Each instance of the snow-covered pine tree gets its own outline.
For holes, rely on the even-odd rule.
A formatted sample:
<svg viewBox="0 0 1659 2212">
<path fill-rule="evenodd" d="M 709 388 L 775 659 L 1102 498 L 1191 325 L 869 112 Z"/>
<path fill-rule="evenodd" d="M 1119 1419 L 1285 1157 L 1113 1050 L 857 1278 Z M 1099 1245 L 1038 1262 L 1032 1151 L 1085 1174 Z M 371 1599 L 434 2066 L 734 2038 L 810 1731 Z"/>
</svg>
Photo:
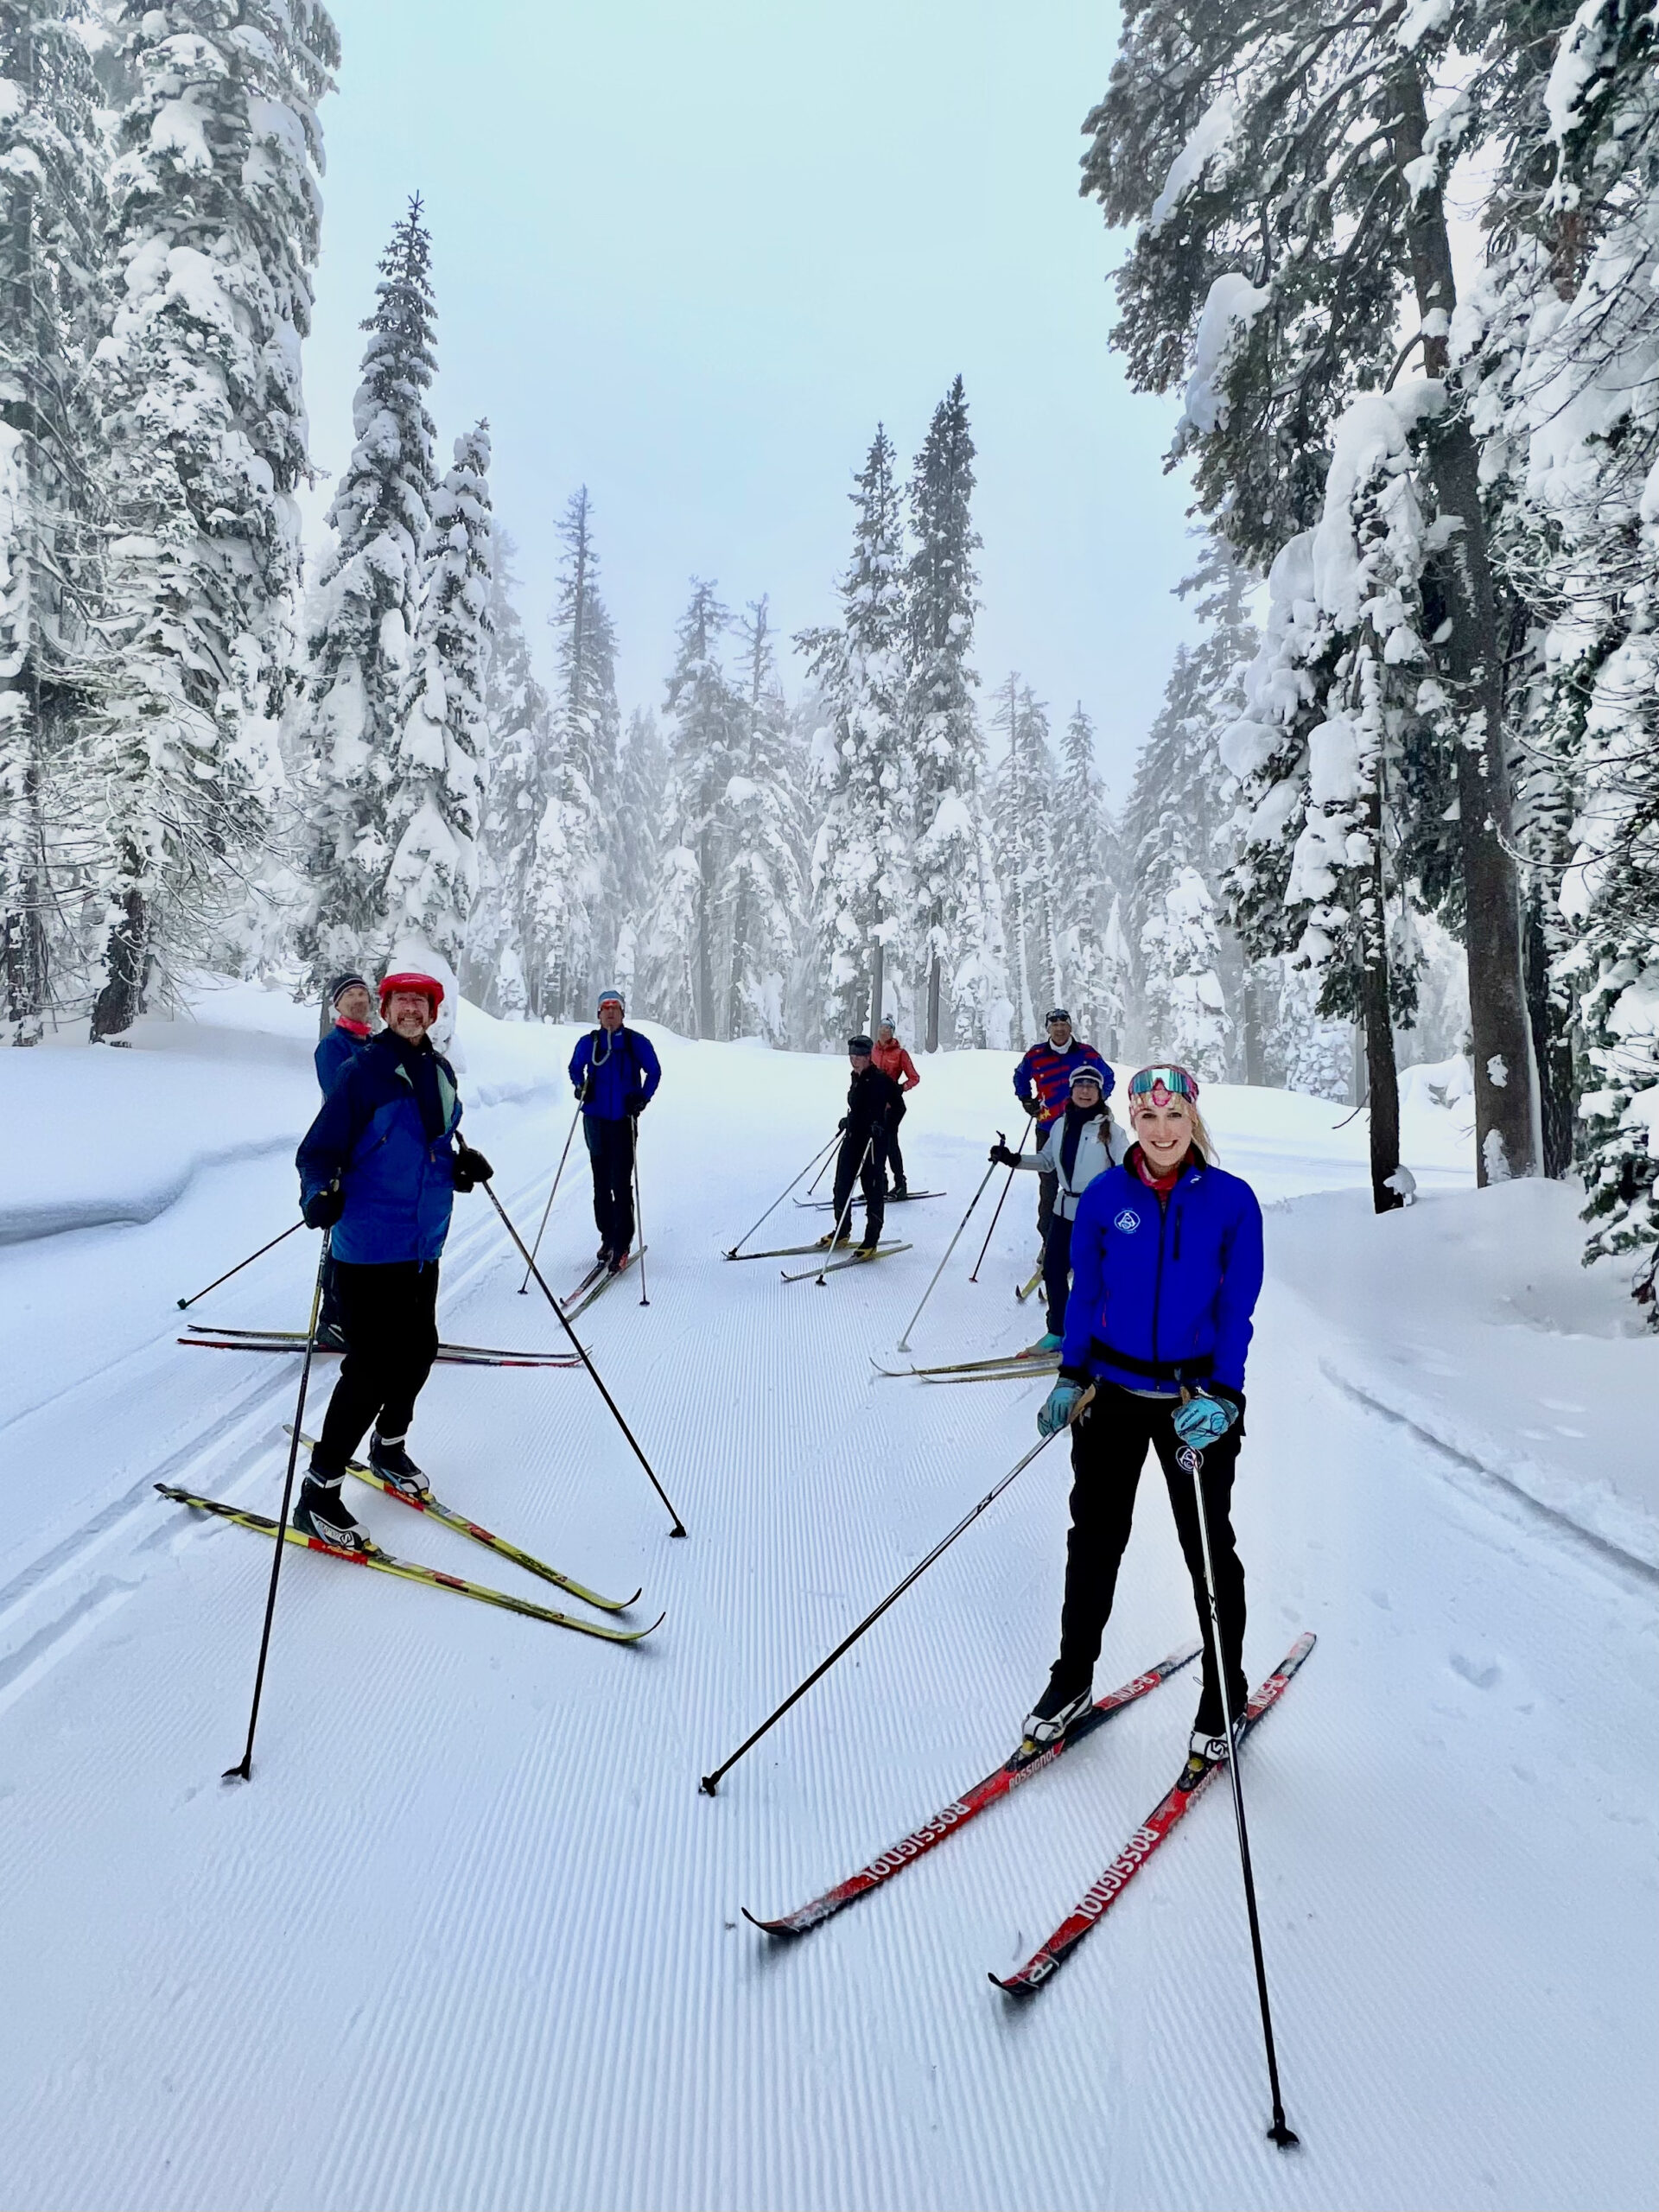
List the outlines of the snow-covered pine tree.
<svg viewBox="0 0 1659 2212">
<path fill-rule="evenodd" d="M 1613 1257 L 1632 1269 L 1634 1295 L 1659 1326 L 1659 89 L 1652 11 L 1588 0 L 1561 29 L 1542 97 L 1515 147 L 1505 185 L 1519 219 L 1510 254 L 1495 257 L 1485 294 L 1472 300 L 1457 330 L 1496 428 L 1487 471 L 1510 476 L 1523 504 L 1522 583 L 1545 628 L 1544 673 L 1528 750 L 1557 781 L 1571 779 L 1579 806 L 1560 906 L 1575 941 L 1555 958 L 1552 980 L 1573 988 L 1591 1084 L 1580 1102 L 1588 1261 Z M 1560 804 L 1546 800 L 1544 829 L 1559 835 Z"/>
<path fill-rule="evenodd" d="M 1402 747 L 1428 730 L 1443 742 L 1444 693 L 1427 667 L 1425 589 L 1432 545 L 1418 492 L 1423 454 L 1422 417 L 1444 402 L 1440 387 L 1423 382 L 1356 397 L 1335 425 L 1323 515 L 1316 530 L 1294 539 L 1273 566 L 1268 635 L 1245 681 L 1250 711 L 1223 734 L 1221 757 L 1242 785 L 1240 856 L 1232 875 L 1235 912 L 1255 954 L 1285 950 L 1322 977 L 1317 1011 L 1358 1017 L 1365 1039 L 1374 1203 L 1380 1212 L 1397 1204 L 1398 1096 L 1393 1026 L 1414 1007 L 1415 962 L 1408 888 L 1389 868 L 1389 855 L 1406 841 L 1398 808 Z M 1500 1145 L 1488 1159 L 1488 1180 L 1502 1173 Z"/>
<path fill-rule="evenodd" d="M 828 982 L 824 1033 L 833 1039 L 863 1029 L 901 998 L 905 979 L 897 971 L 904 923 L 910 911 L 909 792 L 903 744 L 906 617 L 900 502 L 893 475 L 893 448 L 880 424 L 850 497 L 855 511 L 853 555 L 839 588 L 842 613 L 840 628 L 807 632 L 798 639 L 830 715 L 813 756 L 823 795 L 823 813 L 811 861 L 817 923 Z"/>
<path fill-rule="evenodd" d="M 1004 1040 L 1007 1015 L 995 872 L 985 812 L 986 752 L 972 697 L 979 679 L 970 663 L 978 579 L 973 563 L 981 541 L 971 522 L 974 449 L 962 379 L 959 375 L 936 410 L 912 473 L 909 497 L 912 550 L 906 573 L 906 610 L 904 741 L 913 793 L 913 869 L 908 966 L 924 998 L 924 1049 L 938 1050 L 943 1033 L 963 1047 Z"/>
<path fill-rule="evenodd" d="M 99 772 L 107 794 L 100 887 L 105 904 L 105 982 L 93 1007 L 92 1035 L 116 1035 L 132 1022 L 152 970 L 166 977 L 236 886 L 238 870 L 263 840 L 279 775 L 271 720 L 283 705 L 292 658 L 289 617 L 300 567 L 300 533 L 293 493 L 308 469 L 299 365 L 319 235 L 321 144 L 314 104 L 328 87 L 339 49 L 331 18 L 314 0 L 118 0 L 111 30 L 127 90 L 116 124 L 118 155 L 111 176 L 114 249 L 124 292 L 98 353 L 111 524 L 105 620 L 108 638 Z"/>
<path fill-rule="evenodd" d="M 658 855 L 663 839 L 670 772 L 667 749 L 652 712 L 638 707 L 630 715 L 626 735 L 620 753 L 616 799 L 611 829 L 617 868 L 619 924 L 613 955 L 614 971 L 607 980 L 621 988 L 630 1001 L 640 972 L 640 946 L 656 887 Z"/>
<path fill-rule="evenodd" d="M 1451 162 L 1479 144 L 1484 118 L 1508 112 L 1508 89 L 1527 37 L 1497 38 L 1472 72 L 1466 55 L 1500 10 L 1357 0 L 1334 17 L 1320 0 L 1288 0 L 1268 10 L 1230 0 L 1145 0 L 1128 17 L 1107 97 L 1090 114 L 1084 189 L 1099 197 L 1109 222 L 1139 226 L 1118 289 L 1124 312 L 1116 335 L 1140 388 L 1164 390 L 1186 376 L 1187 397 L 1173 454 L 1195 461 L 1200 502 L 1249 559 L 1262 565 L 1315 518 L 1332 423 L 1358 389 L 1386 386 L 1420 346 L 1424 378 L 1445 388 L 1452 370 L 1447 338 L 1458 298 L 1445 197 Z M 1433 645 L 1456 719 L 1448 745 L 1458 789 L 1481 1176 L 1535 1173 L 1540 1155 L 1510 817 L 1502 630 L 1471 416 L 1457 392 L 1424 426 L 1423 480 L 1433 486 L 1434 584 L 1444 611 Z M 1399 361 L 1399 318 L 1408 298 L 1416 312 Z"/>
<path fill-rule="evenodd" d="M 741 710 L 719 658 L 719 641 L 731 623 L 712 583 L 693 579 L 691 599 L 678 629 L 676 662 L 667 686 L 670 772 L 664 808 L 665 827 L 654 893 L 644 932 L 646 1002 L 659 1019 L 683 1034 L 709 1038 L 719 1036 L 722 997 L 717 987 L 721 926 L 719 893 L 725 858 L 725 797 L 741 750 Z"/>
<path fill-rule="evenodd" d="M 1018 1029 L 1027 1040 L 1039 1036 L 1042 1014 L 1055 1002 L 1056 981 L 1053 836 L 1055 770 L 1046 708 L 1013 671 L 999 691 L 991 726 L 1003 736 L 1005 753 L 997 767 L 993 816 L 1005 919 L 1009 992 Z"/>
<path fill-rule="evenodd" d="M 598 556 L 593 536 L 591 502 L 585 485 L 571 496 L 558 531 L 564 547 L 557 601 L 550 622 L 556 639 L 557 677 L 553 696 L 552 742 L 531 886 L 533 968 L 541 982 L 535 1004 L 544 1020 L 586 1020 L 601 969 L 609 982 L 616 938 L 616 889 L 608 828 L 616 785 L 620 719 L 614 682 L 614 632 L 597 587 Z"/>
<path fill-rule="evenodd" d="M 53 992 L 53 963 L 79 950 L 53 921 L 58 901 L 73 899 L 74 867 L 65 849 L 85 823 L 86 796 L 64 772 L 90 700 L 91 623 L 100 597 L 96 423 L 86 374 L 99 327 L 107 218 L 92 76 L 80 0 L 0 0 L 0 960 L 4 963 L 0 1039 L 15 1046 L 37 1043 Z"/>
<path fill-rule="evenodd" d="M 461 981 L 466 993 L 493 1013 L 521 1020 L 531 1007 L 526 948 L 531 940 L 529 896 L 538 823 L 543 811 L 551 714 L 547 695 L 534 673 L 524 629 L 513 598 L 512 542 L 499 524 L 495 531 L 491 604 L 492 635 L 486 694 L 487 748 L 484 810 L 480 850 L 480 890 L 468 922 L 467 957 Z"/>
<path fill-rule="evenodd" d="M 305 671 L 293 742 L 304 814 L 308 902 L 296 938 L 313 984 L 320 989 L 332 972 L 372 963 L 387 950 L 386 879 L 392 843 L 387 816 L 419 612 L 420 563 L 436 488 L 435 430 L 424 398 L 435 372 L 429 240 L 418 194 L 396 226 L 383 259 L 353 408 L 354 445 L 328 512 L 329 539 L 307 613 Z"/>
<path fill-rule="evenodd" d="M 787 1042 L 790 988 L 805 892 L 806 857 L 800 843 L 795 751 L 776 669 L 767 598 L 750 603 L 741 627 L 743 650 L 734 686 L 741 706 L 740 742 L 725 797 L 726 854 L 721 895 L 727 918 L 727 1001 L 723 1033 L 728 1037 L 760 1036 L 775 1046 Z"/>
<path fill-rule="evenodd" d="M 1058 995 L 1072 1013 L 1080 1034 L 1094 1042 L 1121 1029 L 1122 1009 L 1110 976 L 1104 933 L 1112 890 L 1105 863 L 1106 817 L 1103 786 L 1096 765 L 1094 724 L 1078 701 L 1063 734 L 1055 791 L 1052 842 L 1056 923 L 1054 938 L 1058 967 Z"/>
<path fill-rule="evenodd" d="M 430 524 L 423 550 L 420 611 L 386 814 L 388 836 L 395 841 L 386 874 L 385 899 L 389 945 L 403 958 L 424 949 L 459 972 L 465 951 L 467 921 L 478 881 L 477 842 L 482 804 L 481 764 L 486 741 L 485 698 L 491 626 L 492 518 L 488 479 L 491 449 L 486 422 L 454 441 L 454 462 L 434 496 Z"/>
</svg>

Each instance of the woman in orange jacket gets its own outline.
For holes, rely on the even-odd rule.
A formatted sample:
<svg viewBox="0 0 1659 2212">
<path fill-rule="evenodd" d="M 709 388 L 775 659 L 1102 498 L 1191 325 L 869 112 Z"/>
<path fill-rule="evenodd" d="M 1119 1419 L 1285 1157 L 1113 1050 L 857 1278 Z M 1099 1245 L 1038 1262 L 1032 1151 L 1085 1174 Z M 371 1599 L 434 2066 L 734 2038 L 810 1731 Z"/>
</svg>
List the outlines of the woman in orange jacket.
<svg viewBox="0 0 1659 2212">
<path fill-rule="evenodd" d="M 900 1086 L 901 1100 L 888 1126 L 887 1148 L 893 1179 L 888 1195 L 897 1201 L 908 1198 L 907 1182 L 898 1139 L 898 1125 L 906 1112 L 903 1095 L 918 1086 L 920 1077 L 909 1053 L 898 1039 L 892 1015 L 884 1015 L 879 1024 L 872 1053 L 873 1064 Z"/>
</svg>

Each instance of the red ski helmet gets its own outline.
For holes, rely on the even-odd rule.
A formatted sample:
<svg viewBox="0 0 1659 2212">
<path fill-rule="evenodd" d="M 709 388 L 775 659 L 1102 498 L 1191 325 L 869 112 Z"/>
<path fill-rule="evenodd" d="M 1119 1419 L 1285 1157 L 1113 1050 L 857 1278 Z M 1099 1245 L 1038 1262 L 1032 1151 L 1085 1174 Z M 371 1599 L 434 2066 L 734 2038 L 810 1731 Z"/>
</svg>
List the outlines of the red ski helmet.
<svg viewBox="0 0 1659 2212">
<path fill-rule="evenodd" d="M 383 1017 L 388 999 L 396 990 L 423 994 L 428 999 L 432 1018 L 435 1018 L 444 995 L 442 984 L 430 976 L 416 971 L 401 971 L 385 975 L 378 986 L 378 1001 Z"/>
</svg>

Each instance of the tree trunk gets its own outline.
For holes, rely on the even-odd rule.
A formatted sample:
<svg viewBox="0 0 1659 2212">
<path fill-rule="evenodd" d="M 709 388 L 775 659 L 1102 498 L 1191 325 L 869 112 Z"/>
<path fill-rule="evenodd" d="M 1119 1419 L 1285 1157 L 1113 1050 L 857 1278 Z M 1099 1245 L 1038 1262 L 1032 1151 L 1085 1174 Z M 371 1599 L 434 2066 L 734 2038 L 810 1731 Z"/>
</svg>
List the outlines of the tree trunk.
<svg viewBox="0 0 1659 2212">
<path fill-rule="evenodd" d="M 137 884 L 130 884 L 120 896 L 105 950 L 106 981 L 93 1003 L 90 1033 L 93 1042 L 122 1033 L 130 1027 L 141 1009 L 142 985 L 146 950 L 149 917 L 143 893 Z"/>
<path fill-rule="evenodd" d="M 699 880 L 696 910 L 696 964 L 695 1016 L 698 1038 L 708 1039 L 714 1034 L 712 1017 L 713 984 L 709 877 L 712 862 L 709 833 L 706 826 L 699 838 Z"/>
<path fill-rule="evenodd" d="M 876 936 L 873 941 L 870 1024 L 868 1033 L 874 1038 L 881 1017 L 884 985 L 885 947 L 880 937 Z"/>
<path fill-rule="evenodd" d="M 1541 893 L 1535 887 L 1529 897 L 1526 918 L 1526 985 L 1534 1049 L 1539 1075 L 1540 1127 L 1543 1174 L 1558 1179 L 1566 1176 L 1572 1166 L 1574 1123 L 1574 1090 L 1570 1004 L 1564 1003 L 1552 988 L 1550 950 Z"/>
<path fill-rule="evenodd" d="M 940 1004 L 941 999 L 941 960 L 936 950 L 932 955 L 929 964 L 925 1049 L 930 1054 L 939 1050 Z"/>
<path fill-rule="evenodd" d="M 1245 1084 L 1253 1087 L 1264 1087 L 1267 1081 L 1259 988 L 1247 960 L 1240 995 Z"/>
<path fill-rule="evenodd" d="M 1465 416 L 1453 406 L 1427 429 L 1429 463 L 1442 515 L 1460 525 L 1443 563 L 1446 599 L 1452 626 L 1445 661 L 1462 711 L 1462 735 L 1457 756 L 1460 842 L 1466 907 L 1465 942 L 1473 1045 L 1478 1179 L 1482 1185 L 1539 1171 L 1536 1074 L 1524 983 L 1519 889 L 1510 841 L 1510 794 L 1504 742 L 1503 655 L 1478 478 L 1478 453 Z M 1418 313 L 1449 322 L 1457 298 L 1442 196 L 1437 187 L 1408 201 L 1406 231 Z M 1393 79 L 1398 112 L 1394 148 L 1400 167 L 1421 156 L 1426 119 L 1421 83 L 1414 67 L 1406 66 Z M 1425 372 L 1443 379 L 1450 364 L 1447 336 L 1423 340 Z"/>
</svg>

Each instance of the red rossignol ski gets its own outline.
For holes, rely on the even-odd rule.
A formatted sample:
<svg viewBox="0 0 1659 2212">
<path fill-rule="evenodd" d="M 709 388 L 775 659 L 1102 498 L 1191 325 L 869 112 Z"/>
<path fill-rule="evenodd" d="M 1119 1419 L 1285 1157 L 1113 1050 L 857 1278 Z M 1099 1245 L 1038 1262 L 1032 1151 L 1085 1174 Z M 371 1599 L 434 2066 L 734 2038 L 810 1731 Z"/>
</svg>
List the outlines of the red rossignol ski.
<svg viewBox="0 0 1659 2212">
<path fill-rule="evenodd" d="M 1169 1791 L 1065 1919 L 1030 1960 L 1007 1978 L 991 1974 L 988 1978 L 1009 1995 L 1027 1996 L 1037 1992 L 1122 1895 L 1124 1889 L 1222 1770 L 1219 1762 L 1209 1769 L 1189 1792 L 1175 1786 Z M 1251 1694 L 1237 1740 L 1238 1745 L 1281 1697 L 1317 1642 L 1313 1631 L 1299 1637 L 1278 1669 Z"/>
<path fill-rule="evenodd" d="M 855 1873 L 795 1911 L 775 1919 L 762 1920 L 743 1907 L 747 1919 L 767 1934 L 778 1938 L 798 1937 L 889 1880 L 897 1872 L 931 1851 L 949 1835 L 1056 1759 L 1125 1706 L 1139 1700 L 1196 1657 L 1201 1647 L 1196 1641 L 1182 1647 L 1099 1700 L 1052 1746 L 1025 1752 L 1022 1748 L 967 1793 Z"/>
</svg>

